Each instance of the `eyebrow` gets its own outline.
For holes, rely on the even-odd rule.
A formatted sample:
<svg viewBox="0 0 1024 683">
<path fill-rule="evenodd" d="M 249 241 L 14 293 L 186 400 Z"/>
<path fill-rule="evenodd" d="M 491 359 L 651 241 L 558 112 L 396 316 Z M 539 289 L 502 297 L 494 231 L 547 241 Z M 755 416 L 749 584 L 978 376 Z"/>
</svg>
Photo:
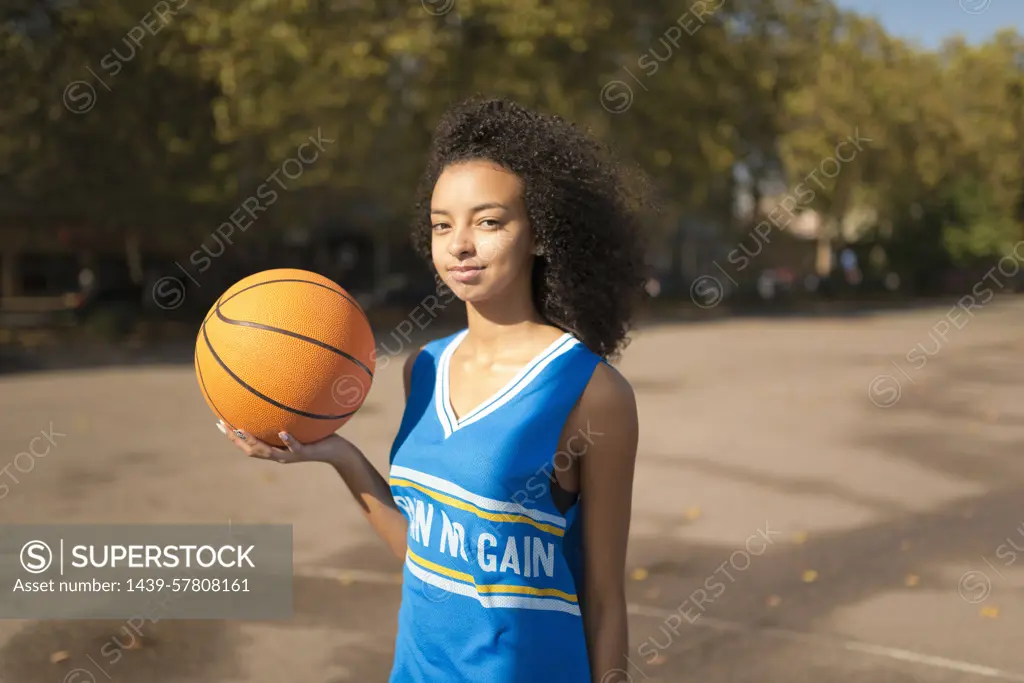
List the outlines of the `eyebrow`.
<svg viewBox="0 0 1024 683">
<path fill-rule="evenodd" d="M 472 213 L 476 213 L 488 209 L 499 209 L 508 210 L 508 207 L 498 202 L 489 202 L 474 206 L 471 210 Z M 448 210 L 431 208 L 431 214 L 438 214 L 451 215 Z"/>
</svg>

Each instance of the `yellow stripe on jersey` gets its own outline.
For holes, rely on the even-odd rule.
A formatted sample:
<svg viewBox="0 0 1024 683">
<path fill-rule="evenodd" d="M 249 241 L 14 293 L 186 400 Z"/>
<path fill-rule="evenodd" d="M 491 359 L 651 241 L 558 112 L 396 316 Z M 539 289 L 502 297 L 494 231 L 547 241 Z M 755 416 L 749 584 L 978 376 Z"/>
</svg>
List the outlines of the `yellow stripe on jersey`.
<svg viewBox="0 0 1024 683">
<path fill-rule="evenodd" d="M 389 473 L 389 477 L 416 482 L 435 491 L 449 495 L 489 512 L 524 515 L 539 522 L 551 524 L 561 528 L 566 528 L 566 521 L 564 517 L 552 514 L 535 509 L 526 509 L 522 504 L 487 498 L 473 493 L 447 480 L 399 465 L 392 465 Z"/>
<path fill-rule="evenodd" d="M 477 585 L 474 578 L 469 574 L 444 567 L 419 556 L 411 550 L 407 549 L 408 556 L 419 566 L 446 577 L 472 584 L 479 594 L 496 594 L 505 593 L 547 597 L 556 597 L 574 603 L 578 600 L 577 595 L 554 589 L 544 589 L 531 587 L 502 584 L 484 585 Z"/>
<path fill-rule="evenodd" d="M 389 485 L 410 487 L 420 491 L 433 499 L 452 507 L 464 510 L 473 514 L 478 517 L 492 521 L 505 522 L 524 523 L 559 537 L 564 536 L 564 530 L 552 525 L 539 522 L 523 515 L 507 513 L 497 513 L 484 510 L 470 503 L 439 492 L 409 480 L 396 478 L 390 478 Z"/>
</svg>

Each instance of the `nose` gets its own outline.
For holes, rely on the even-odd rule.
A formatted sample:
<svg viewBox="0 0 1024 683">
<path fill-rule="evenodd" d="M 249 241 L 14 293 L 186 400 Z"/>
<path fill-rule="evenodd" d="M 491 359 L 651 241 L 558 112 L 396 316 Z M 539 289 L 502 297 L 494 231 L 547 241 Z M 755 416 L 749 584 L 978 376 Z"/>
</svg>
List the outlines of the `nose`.
<svg viewBox="0 0 1024 683">
<path fill-rule="evenodd" d="M 472 256 L 475 252 L 475 244 L 473 240 L 473 232 L 471 226 L 455 226 L 451 231 L 447 249 L 450 255 L 458 259 L 463 259 Z"/>
</svg>

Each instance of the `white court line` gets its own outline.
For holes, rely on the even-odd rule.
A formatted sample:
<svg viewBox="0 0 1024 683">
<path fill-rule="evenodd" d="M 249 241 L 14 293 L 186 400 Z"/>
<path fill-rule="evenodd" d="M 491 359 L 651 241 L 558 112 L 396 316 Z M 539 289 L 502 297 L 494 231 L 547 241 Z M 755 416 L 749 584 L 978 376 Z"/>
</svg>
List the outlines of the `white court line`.
<svg viewBox="0 0 1024 683">
<path fill-rule="evenodd" d="M 787 640 L 838 645 L 849 651 L 864 653 L 931 667 L 1024 683 L 1024 675 L 977 664 L 919 653 L 907 650 L 858 641 L 850 640 L 835 636 L 802 632 L 785 629 L 751 627 L 740 623 L 702 616 L 693 625 L 727 631 L 755 633 L 769 635 Z M 636 615 L 666 619 L 677 612 L 660 608 L 629 603 L 626 608 L 628 612 Z"/>
<path fill-rule="evenodd" d="M 819 644 L 837 645 L 848 651 L 862 653 L 915 664 L 1019 683 L 1024 683 L 1024 675 L 969 662 L 941 657 L 829 635 L 803 632 L 785 629 L 752 627 L 742 623 L 702 616 L 692 625 L 724 631 L 762 634 L 792 641 Z M 400 585 L 403 577 L 400 572 L 390 573 L 362 570 L 315 567 L 296 568 L 293 576 L 337 580 L 343 582 Z M 653 606 L 627 603 L 627 611 L 633 615 L 665 619 L 677 612 Z"/>
</svg>

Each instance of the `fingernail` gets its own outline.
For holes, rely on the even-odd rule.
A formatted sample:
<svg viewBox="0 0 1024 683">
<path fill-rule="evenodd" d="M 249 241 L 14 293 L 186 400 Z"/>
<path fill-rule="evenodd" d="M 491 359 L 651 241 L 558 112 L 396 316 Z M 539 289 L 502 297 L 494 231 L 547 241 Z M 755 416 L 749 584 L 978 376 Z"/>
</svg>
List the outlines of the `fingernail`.
<svg viewBox="0 0 1024 683">
<path fill-rule="evenodd" d="M 244 432 L 242 430 L 238 429 L 236 430 L 235 431 L 235 435 L 239 437 L 240 438 L 244 438 L 245 436 Z"/>
<path fill-rule="evenodd" d="M 279 437 L 284 441 L 288 441 L 292 439 L 291 438 L 290 435 L 283 431 L 278 433 Z"/>
<path fill-rule="evenodd" d="M 216 425 L 218 429 L 221 433 L 226 435 L 228 433 L 227 432 L 225 428 L 221 422 L 217 422 Z"/>
</svg>

